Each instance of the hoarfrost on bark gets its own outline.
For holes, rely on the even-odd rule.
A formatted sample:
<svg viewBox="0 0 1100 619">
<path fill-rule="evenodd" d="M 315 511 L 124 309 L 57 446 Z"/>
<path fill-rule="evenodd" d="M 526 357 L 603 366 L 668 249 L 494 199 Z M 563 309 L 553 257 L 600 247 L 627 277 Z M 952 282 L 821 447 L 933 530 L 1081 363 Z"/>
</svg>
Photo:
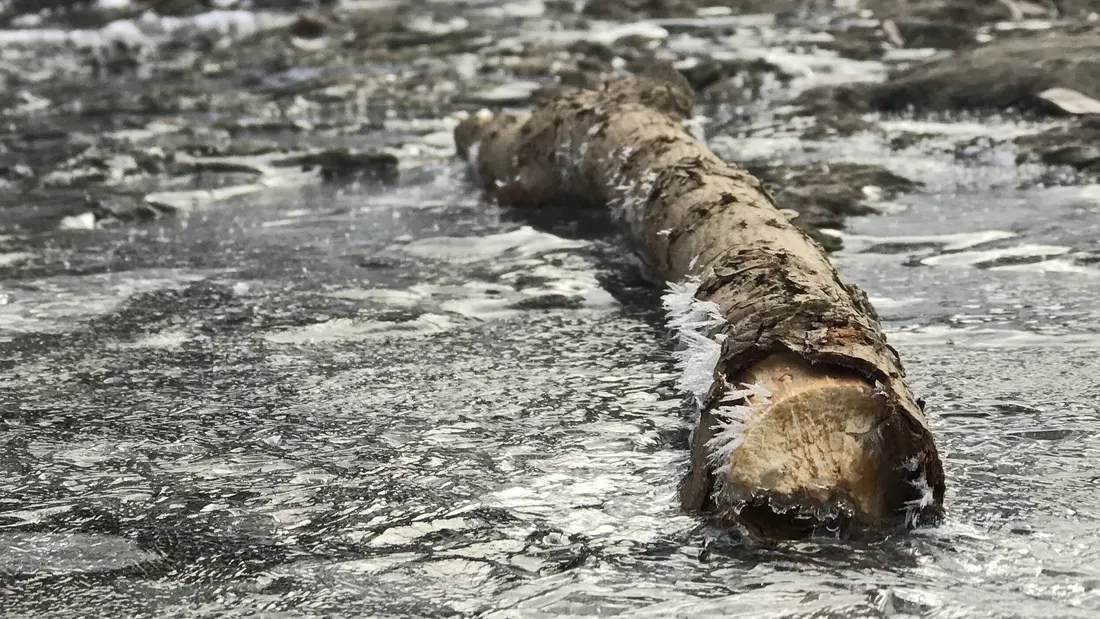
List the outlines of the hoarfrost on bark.
<svg viewBox="0 0 1100 619">
<path fill-rule="evenodd" d="M 715 371 L 721 355 L 722 334 L 714 332 L 726 322 L 717 303 L 696 298 L 699 283 L 690 280 L 680 283 L 669 283 L 668 290 L 662 299 L 667 321 L 681 347 L 675 354 L 681 374 L 677 384 L 680 389 L 692 393 L 698 409 L 702 409 L 715 380 Z M 745 426 L 753 413 L 768 405 L 771 394 L 764 386 L 757 384 L 742 384 L 740 388 L 732 389 L 723 394 L 713 412 L 715 435 L 707 443 L 708 459 L 721 473 L 728 467 L 730 456 L 743 443 Z"/>
<path fill-rule="evenodd" d="M 662 298 L 663 306 L 667 313 L 668 326 L 681 334 L 687 331 L 698 333 L 709 331 L 725 324 L 725 320 L 718 305 L 714 302 L 701 300 L 696 297 L 699 285 L 694 282 L 686 283 L 669 283 L 668 291 Z"/>
<path fill-rule="evenodd" d="M 920 496 L 906 502 L 903 508 L 905 511 L 905 525 L 908 527 L 915 527 L 918 523 L 920 516 L 924 509 L 934 504 L 935 500 L 933 490 L 927 480 L 926 476 L 923 472 L 918 479 L 910 482 L 920 493 Z"/>
<path fill-rule="evenodd" d="M 578 150 L 578 158 L 576 167 L 580 168 L 583 164 L 588 152 L 590 144 L 590 139 L 599 133 L 604 127 L 600 124 L 596 124 L 589 128 L 585 135 L 583 140 Z"/>
<path fill-rule="evenodd" d="M 726 392 L 720 400 L 720 405 L 712 411 L 715 422 L 713 428 L 716 432 L 706 445 L 710 464 L 716 468 L 716 472 L 720 477 L 729 472 L 730 458 L 735 450 L 742 444 L 745 434 L 744 429 L 753 414 L 767 407 L 770 403 L 771 393 L 760 384 L 742 384 L 741 388 Z"/>
<path fill-rule="evenodd" d="M 619 193 L 618 197 L 612 201 L 612 208 L 613 216 L 620 221 L 624 221 L 634 228 L 639 228 L 643 220 L 642 210 L 650 198 L 657 179 L 657 173 L 650 171 L 637 180 L 632 179 L 628 180 L 625 174 L 621 173 L 616 177 L 615 191 Z"/>
<path fill-rule="evenodd" d="M 675 332 L 675 336 L 681 347 L 675 354 L 681 372 L 678 387 L 694 395 L 697 406 L 702 406 L 714 380 L 714 372 L 721 354 L 721 344 L 711 336 L 712 332 L 726 323 L 717 304 L 696 298 L 699 283 L 697 282 L 669 283 L 667 292 L 662 299 L 668 326 Z"/>
<path fill-rule="evenodd" d="M 682 390 L 693 393 L 697 406 L 702 406 L 714 380 L 714 370 L 719 360 L 722 346 L 712 339 L 695 332 L 687 331 L 680 334 L 679 340 L 685 347 L 675 352 L 675 356 L 681 368 L 681 375 L 678 385 Z"/>
<path fill-rule="evenodd" d="M 764 385 L 755 384 L 742 384 L 742 388 L 725 392 L 719 403 L 730 403 L 737 404 L 742 400 L 750 396 L 762 399 L 766 399 L 770 398 L 772 394 Z"/>
<path fill-rule="evenodd" d="M 614 219 L 626 223 L 632 230 L 636 237 L 641 238 L 644 208 L 651 198 L 658 174 L 652 170 L 647 171 L 639 176 L 627 175 L 626 167 L 635 149 L 628 146 L 620 149 L 613 154 L 614 159 L 618 164 L 616 171 L 611 176 L 611 189 L 613 194 L 608 201 Z"/>
<path fill-rule="evenodd" d="M 915 456 L 910 456 L 903 461 L 903 466 L 907 471 L 914 472 L 917 470 L 921 462 L 919 457 Z"/>
</svg>

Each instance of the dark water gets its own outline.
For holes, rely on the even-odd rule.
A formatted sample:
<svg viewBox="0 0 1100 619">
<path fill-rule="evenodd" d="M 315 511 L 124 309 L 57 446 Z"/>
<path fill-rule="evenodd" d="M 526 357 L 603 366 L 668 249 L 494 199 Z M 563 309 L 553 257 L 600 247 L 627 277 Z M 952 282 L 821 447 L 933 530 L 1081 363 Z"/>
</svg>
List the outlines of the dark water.
<svg viewBox="0 0 1100 619">
<path fill-rule="evenodd" d="M 949 121 L 926 143 L 886 158 L 881 143 L 863 137 L 814 143 L 783 136 L 743 141 L 714 136 L 715 150 L 736 147 L 787 160 L 873 160 L 926 183 L 925 189 L 852 223 L 837 265 L 871 294 L 930 414 L 949 479 L 946 523 L 886 540 L 768 546 L 724 535 L 678 513 L 674 489 L 686 466 L 686 400 L 673 390 L 674 368 L 653 291 L 638 279 L 625 249 L 596 217 L 549 230 L 538 217 L 489 206 L 468 186 L 458 165 L 442 158 L 406 170 L 398 187 L 310 187 L 257 194 L 149 225 L 30 233 L 0 228 L 0 615 L 15 617 L 146 616 L 575 617 L 1095 617 L 1100 611 L 1100 472 L 1098 236 L 1100 193 L 1096 188 L 1016 189 L 1036 171 L 1015 167 L 1011 153 L 994 152 L 978 162 L 945 160 L 937 148 L 964 131 L 999 133 L 1004 127 L 991 120 L 977 126 Z"/>
</svg>

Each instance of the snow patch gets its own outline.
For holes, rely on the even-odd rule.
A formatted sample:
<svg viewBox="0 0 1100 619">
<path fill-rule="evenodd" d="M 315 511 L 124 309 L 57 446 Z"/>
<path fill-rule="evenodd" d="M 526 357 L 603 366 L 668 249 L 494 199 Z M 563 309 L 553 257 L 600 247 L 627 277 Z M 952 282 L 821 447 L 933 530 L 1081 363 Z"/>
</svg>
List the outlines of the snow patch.
<svg viewBox="0 0 1100 619">
<path fill-rule="evenodd" d="M 307 326 L 287 329 L 266 334 L 264 337 L 267 341 L 279 344 L 308 345 L 392 337 L 420 337 L 432 335 L 446 331 L 458 325 L 444 315 L 424 314 L 414 319 L 403 322 L 360 320 L 338 318 Z"/>
<path fill-rule="evenodd" d="M 653 22 L 641 21 L 619 25 L 615 25 L 611 22 L 598 21 L 591 24 L 591 28 L 587 30 L 539 30 L 525 33 L 519 37 L 520 42 L 536 42 L 542 45 L 565 47 L 583 41 L 590 41 L 610 45 L 626 37 L 636 37 L 652 40 L 663 40 L 669 38 L 669 31 Z"/>
<path fill-rule="evenodd" d="M 1025 244 L 1019 246 L 986 250 L 973 250 L 942 254 L 922 259 L 921 264 L 931 266 L 963 267 L 970 266 L 976 266 L 1006 258 L 1032 258 L 1043 259 L 1066 254 L 1072 251 L 1071 247 L 1057 245 Z"/>
<path fill-rule="evenodd" d="M 551 234 L 538 231 L 528 225 L 513 231 L 485 236 L 455 237 L 443 236 L 419 239 L 393 249 L 419 257 L 461 264 L 498 259 L 505 257 L 528 257 L 543 253 L 589 247 L 587 242 L 568 240 Z"/>
<path fill-rule="evenodd" d="M 132 342 L 123 343 L 118 345 L 119 348 L 128 349 L 140 349 L 144 348 L 151 349 L 160 349 L 171 350 L 180 348 L 191 339 L 188 333 L 178 330 L 169 330 L 147 335 Z"/>
<path fill-rule="evenodd" d="M 26 261 L 33 257 L 33 255 L 25 252 L 12 252 L 8 253 L 0 253 L 0 267 L 4 267 L 14 265 L 14 264 Z"/>
<path fill-rule="evenodd" d="M 848 234 L 838 230 L 824 229 L 823 233 L 842 239 L 847 253 L 872 253 L 877 245 L 911 245 L 915 250 L 927 245 L 940 245 L 945 252 L 956 252 L 999 241 L 1015 238 L 1018 234 L 1010 231 L 993 229 L 970 232 L 924 235 L 881 236 Z"/>
<path fill-rule="evenodd" d="M 67 30 L 48 28 L 0 29 L 0 46 L 17 45 L 55 45 L 68 44 L 80 47 L 96 47 L 118 42 L 134 45 L 150 44 L 170 36 L 194 31 L 219 34 L 238 38 L 252 35 L 258 32 L 286 26 L 293 21 L 294 17 L 271 12 L 257 12 L 242 10 L 214 10 L 191 16 L 160 16 L 150 11 L 135 19 L 115 20 L 98 29 L 85 29 Z"/>
<path fill-rule="evenodd" d="M 64 217 L 60 222 L 58 227 L 63 230 L 91 230 L 95 229 L 96 220 L 93 212 L 86 212 L 79 215 L 72 215 Z"/>
</svg>

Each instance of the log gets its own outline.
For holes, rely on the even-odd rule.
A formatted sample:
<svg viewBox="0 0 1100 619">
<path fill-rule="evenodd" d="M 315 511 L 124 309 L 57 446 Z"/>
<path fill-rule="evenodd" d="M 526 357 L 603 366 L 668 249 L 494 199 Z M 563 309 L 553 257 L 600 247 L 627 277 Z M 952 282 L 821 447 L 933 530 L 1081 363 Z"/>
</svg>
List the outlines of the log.
<svg viewBox="0 0 1100 619">
<path fill-rule="evenodd" d="M 682 386 L 694 393 L 699 411 L 691 439 L 691 461 L 680 491 L 682 508 L 772 539 L 839 534 L 867 528 L 884 529 L 933 522 L 942 516 L 944 480 L 940 459 L 920 405 L 907 387 L 898 353 L 888 345 L 865 294 L 839 274 L 816 243 L 789 221 L 757 178 L 717 157 L 687 129 L 694 99 L 686 80 L 667 66 L 647 75 L 613 79 L 597 90 L 563 89 L 528 112 L 483 113 L 463 121 L 455 130 L 456 152 L 467 159 L 479 183 L 502 204 L 529 207 L 567 202 L 609 206 L 652 270 L 671 287 L 664 301 L 681 343 Z"/>
</svg>

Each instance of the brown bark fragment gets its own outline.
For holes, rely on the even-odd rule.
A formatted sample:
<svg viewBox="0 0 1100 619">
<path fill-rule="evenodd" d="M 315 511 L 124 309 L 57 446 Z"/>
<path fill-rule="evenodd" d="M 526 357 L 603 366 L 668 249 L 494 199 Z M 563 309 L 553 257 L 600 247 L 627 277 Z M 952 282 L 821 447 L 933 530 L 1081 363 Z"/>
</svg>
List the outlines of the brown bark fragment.
<svg viewBox="0 0 1100 619">
<path fill-rule="evenodd" d="M 470 119 L 455 130 L 457 151 L 469 160 L 483 186 L 501 201 L 522 206 L 571 201 L 610 206 L 648 256 L 656 271 L 669 282 L 699 278 L 698 298 L 716 303 L 726 321 L 714 338 L 723 343 L 713 386 L 694 436 L 691 465 L 680 495 L 684 508 L 739 522 L 765 535 L 791 536 L 852 522 L 873 527 L 887 527 L 940 515 L 944 486 L 940 461 L 922 411 L 908 389 L 897 352 L 887 344 L 865 294 L 838 274 L 817 244 L 789 222 L 755 176 L 722 161 L 685 129 L 683 121 L 691 116 L 691 95 L 683 82 L 662 76 L 615 79 L 599 90 L 567 90 L 531 111 Z M 773 395 L 746 423 L 743 441 L 726 463 L 713 463 L 707 453 L 722 398 L 741 382 L 765 385 Z"/>
</svg>

